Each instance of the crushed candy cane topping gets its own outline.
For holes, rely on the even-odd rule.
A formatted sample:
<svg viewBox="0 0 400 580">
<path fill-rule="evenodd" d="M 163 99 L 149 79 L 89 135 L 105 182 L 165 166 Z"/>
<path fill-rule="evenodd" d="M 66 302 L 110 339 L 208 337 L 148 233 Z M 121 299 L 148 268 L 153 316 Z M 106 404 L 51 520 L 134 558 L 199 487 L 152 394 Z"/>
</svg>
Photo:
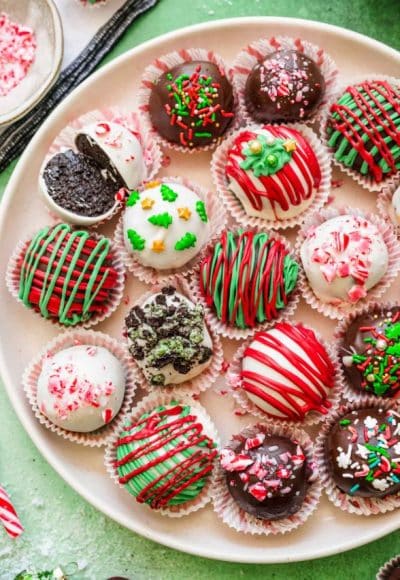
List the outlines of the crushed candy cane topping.
<svg viewBox="0 0 400 580">
<path fill-rule="evenodd" d="M 7 96 L 11 90 L 18 86 L 25 77 L 35 59 L 37 43 L 35 34 L 31 28 L 24 26 L 12 21 L 6 13 L 2 12 L 0 15 L 0 97 Z"/>
<path fill-rule="evenodd" d="M 240 472 L 239 476 L 244 485 L 244 489 L 261 503 L 268 498 L 279 496 L 284 496 L 292 492 L 294 481 L 296 477 L 295 472 L 302 468 L 306 458 L 300 445 L 296 442 L 296 450 L 293 455 L 287 451 L 279 453 L 279 449 L 277 445 L 268 446 L 268 437 L 263 433 L 259 433 L 252 437 L 246 438 L 238 453 L 229 448 L 222 449 L 220 456 L 220 462 L 223 469 L 228 472 Z M 229 483 L 234 486 L 234 480 Z"/>
</svg>

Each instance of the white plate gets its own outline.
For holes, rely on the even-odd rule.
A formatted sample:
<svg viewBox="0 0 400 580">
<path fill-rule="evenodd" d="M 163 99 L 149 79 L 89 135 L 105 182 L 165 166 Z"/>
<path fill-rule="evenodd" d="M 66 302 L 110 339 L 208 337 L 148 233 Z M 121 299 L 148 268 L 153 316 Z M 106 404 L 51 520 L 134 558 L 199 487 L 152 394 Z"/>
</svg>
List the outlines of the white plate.
<svg viewBox="0 0 400 580">
<path fill-rule="evenodd" d="M 34 107 L 37 102 L 44 97 L 56 80 L 60 69 L 63 56 L 63 31 L 60 17 L 53 0 L 26 0 L 22 1 L 8 0 L 0 0 L 0 11 L 8 14 L 12 20 L 20 24 L 28 26 L 35 32 L 37 44 L 35 59 L 27 74 L 18 86 L 13 89 L 8 95 L 0 98 L 0 126 L 16 121 Z"/>
<path fill-rule="evenodd" d="M 400 511 L 370 518 L 351 516 L 335 508 L 324 498 L 316 513 L 296 532 L 281 537 L 255 538 L 234 532 L 220 522 L 209 507 L 191 516 L 177 520 L 160 516 L 143 506 L 138 505 L 124 490 L 119 490 L 104 473 L 101 451 L 70 444 L 42 428 L 34 418 L 22 393 L 20 383 L 24 367 L 43 345 L 58 332 L 53 326 L 19 305 L 8 295 L 2 278 L 0 287 L 1 369 L 9 397 L 22 423 L 32 439 L 47 460 L 74 489 L 97 508 L 118 522 L 145 537 L 180 550 L 212 558 L 242 562 L 284 562 L 311 559 L 344 551 L 376 539 L 398 528 L 400 524 Z M 156 57 L 177 48 L 204 47 L 215 49 L 230 62 L 240 48 L 260 36 L 284 34 L 299 36 L 322 46 L 335 58 L 342 74 L 350 80 L 354 74 L 377 72 L 394 76 L 399 70 L 400 58 L 398 53 L 375 41 L 351 32 L 325 24 L 282 18 L 245 18 L 203 24 L 174 32 L 139 46 L 106 66 L 84 83 L 57 108 L 40 130 L 25 152 L 10 181 L 2 205 L 1 221 L 0 270 L 4 272 L 8 258 L 18 240 L 50 221 L 37 195 L 37 178 L 41 162 L 52 140 L 67 122 L 91 108 L 120 103 L 131 107 L 135 106 L 135 91 L 144 67 Z M 250 420 L 233 416 L 234 404 L 229 398 L 208 392 L 201 398 L 217 425 L 223 440 Z M 186 175 L 206 186 L 210 184 L 208 165 L 210 154 L 189 155 L 173 154 L 171 164 L 163 173 Z M 375 196 L 363 190 L 346 178 L 343 187 L 333 192 L 337 199 L 374 210 Z M 302 304 L 295 317 L 315 326 L 326 338 L 330 338 L 334 324 Z M 128 306 L 123 304 L 114 316 L 98 328 L 119 337 Z M 130 277 L 126 292 L 133 300 L 145 287 Z M 400 285 L 397 281 L 387 295 L 393 299 L 399 291 Z M 234 344 L 226 344 L 226 358 L 234 351 Z M 335 170 L 335 178 L 343 177 Z M 219 386 L 225 381 L 222 376 Z"/>
</svg>

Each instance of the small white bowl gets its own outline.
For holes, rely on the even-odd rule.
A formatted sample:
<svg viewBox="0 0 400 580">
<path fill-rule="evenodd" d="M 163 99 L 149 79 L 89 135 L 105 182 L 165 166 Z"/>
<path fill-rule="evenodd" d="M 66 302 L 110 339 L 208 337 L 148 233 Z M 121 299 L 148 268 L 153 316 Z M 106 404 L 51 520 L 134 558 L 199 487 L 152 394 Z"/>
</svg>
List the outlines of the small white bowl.
<svg viewBox="0 0 400 580">
<path fill-rule="evenodd" d="M 27 0 L 23 1 L 7 0 L 0 0 L 0 12 L 6 12 L 12 20 L 33 29 L 36 35 L 37 46 L 35 59 L 26 76 L 8 95 L 0 98 L 0 126 L 16 121 L 30 110 L 44 97 L 58 77 L 60 71 L 63 55 L 63 30 L 59 14 L 53 0 Z"/>
</svg>

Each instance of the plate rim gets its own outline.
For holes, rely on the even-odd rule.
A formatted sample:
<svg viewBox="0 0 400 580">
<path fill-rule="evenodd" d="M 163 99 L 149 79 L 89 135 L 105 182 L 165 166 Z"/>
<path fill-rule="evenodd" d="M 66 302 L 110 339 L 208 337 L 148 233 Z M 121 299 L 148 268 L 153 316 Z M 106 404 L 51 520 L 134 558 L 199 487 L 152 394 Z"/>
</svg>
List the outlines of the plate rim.
<svg viewBox="0 0 400 580">
<path fill-rule="evenodd" d="M 66 483 L 86 501 L 103 514 L 132 531 L 150 540 L 185 553 L 217 560 L 244 563 L 270 564 L 312 560 L 337 554 L 372 542 L 398 529 L 396 522 L 382 523 L 377 535 L 374 530 L 360 541 L 355 539 L 343 545 L 336 544 L 316 553 L 305 552 L 300 556 L 291 557 L 289 552 L 285 557 L 268 554 L 267 559 L 261 554 L 243 557 L 235 553 L 221 556 L 216 550 L 185 545 L 165 532 L 152 531 L 136 519 L 133 526 L 126 516 L 116 518 L 106 504 L 92 497 L 85 487 L 71 476 L 61 460 L 44 446 L 39 436 L 31 427 L 31 422 L 25 408 L 18 404 L 18 391 L 12 387 L 12 379 L 8 372 L 2 347 L 0 350 L 0 373 L 3 380 L 6 393 L 19 420 L 30 438 L 42 456 Z M 286 17 L 251 16 L 229 18 L 195 24 L 174 30 L 141 43 L 115 58 L 95 72 L 66 97 L 52 112 L 37 132 L 25 150 L 14 169 L 8 182 L 0 206 L 0 233 L 10 205 L 15 182 L 19 179 L 19 175 L 24 169 L 27 158 L 36 144 L 52 125 L 54 117 L 61 115 L 69 105 L 69 100 L 88 85 L 98 81 L 101 77 L 107 75 L 110 70 L 140 53 L 170 40 L 180 38 L 207 29 L 224 28 L 233 24 L 241 26 L 264 23 L 269 26 L 274 23 L 296 25 L 310 29 L 325 30 L 374 47 L 386 53 L 391 58 L 400 61 L 400 52 L 377 40 L 342 27 L 317 21 Z"/>
</svg>

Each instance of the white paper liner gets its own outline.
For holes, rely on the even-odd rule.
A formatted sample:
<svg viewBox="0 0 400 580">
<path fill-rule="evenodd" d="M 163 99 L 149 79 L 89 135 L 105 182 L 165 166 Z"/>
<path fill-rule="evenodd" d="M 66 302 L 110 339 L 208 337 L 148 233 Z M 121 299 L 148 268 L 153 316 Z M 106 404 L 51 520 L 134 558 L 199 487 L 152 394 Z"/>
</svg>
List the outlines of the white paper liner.
<svg viewBox="0 0 400 580">
<path fill-rule="evenodd" d="M 342 396 L 348 401 L 366 403 L 374 401 L 374 406 L 379 406 L 384 401 L 394 400 L 394 397 L 379 397 L 369 392 L 367 393 L 352 387 L 351 382 L 346 376 L 340 358 L 339 353 L 342 340 L 346 333 L 348 328 L 354 321 L 358 317 L 363 316 L 369 313 L 389 311 L 393 308 L 400 305 L 393 302 L 388 302 L 380 303 L 370 303 L 355 310 L 339 321 L 334 332 L 335 348 L 338 361 L 338 371 L 341 376 L 342 386 Z"/>
<path fill-rule="evenodd" d="M 232 66 L 234 82 L 238 92 L 241 116 L 242 120 L 245 124 L 250 124 L 254 123 L 254 119 L 246 108 L 245 99 L 245 88 L 247 79 L 251 71 L 257 63 L 263 62 L 268 55 L 279 50 L 295 50 L 303 53 L 310 58 L 318 65 L 325 80 L 325 93 L 320 104 L 312 116 L 305 120 L 301 120 L 301 122 L 309 125 L 320 118 L 321 112 L 324 106 L 336 92 L 338 71 L 335 63 L 331 57 L 321 48 L 307 41 L 297 38 L 292 38 L 285 36 L 278 36 L 276 37 L 264 38 L 258 39 L 243 49 L 236 57 Z M 283 124 L 280 122 L 272 122 L 272 124 Z"/>
<path fill-rule="evenodd" d="M 192 379 L 175 385 L 171 384 L 163 387 L 152 385 L 148 382 L 140 366 L 134 361 L 135 366 L 137 366 L 138 371 L 142 378 L 141 385 L 143 389 L 149 392 L 160 393 L 164 393 L 174 397 L 190 396 L 192 394 L 198 394 L 206 390 L 214 384 L 220 373 L 224 362 L 224 356 L 222 346 L 219 337 L 214 331 L 209 321 L 209 317 L 205 311 L 204 321 L 212 341 L 212 348 L 213 354 L 209 366 Z M 133 307 L 138 305 L 141 306 L 147 300 L 155 294 L 161 291 L 163 285 L 156 285 L 149 291 L 144 294 L 134 303 Z M 188 284 L 184 280 L 179 284 L 175 284 L 176 290 L 191 301 Z M 129 342 L 127 337 L 128 346 Z"/>
<path fill-rule="evenodd" d="M 113 122 L 121 125 L 133 133 L 140 142 L 143 149 L 143 157 L 146 168 L 145 181 L 153 179 L 160 169 L 162 162 L 162 153 L 158 143 L 144 126 L 138 113 L 128 111 L 114 106 L 100 110 L 94 110 L 84 114 L 70 122 L 57 136 L 51 145 L 40 170 L 40 179 L 45 166 L 53 156 L 67 149 L 76 150 L 75 137 L 84 126 L 100 122 Z M 61 207 L 47 194 L 39 187 L 41 199 L 45 204 L 50 214 L 73 224 L 96 227 L 112 218 L 121 208 L 123 204 L 121 200 L 116 200 L 112 208 L 102 215 L 91 217 L 77 214 Z"/>
<path fill-rule="evenodd" d="M 211 166 L 211 174 L 218 193 L 221 197 L 224 204 L 229 213 L 239 225 L 248 227 L 266 229 L 284 229 L 301 224 L 310 212 L 318 211 L 328 201 L 331 185 L 331 161 L 326 149 L 317 136 L 309 127 L 301 124 L 286 124 L 283 126 L 299 131 L 308 141 L 318 160 L 321 171 L 321 182 L 318 190 L 314 192 L 314 199 L 303 212 L 291 218 L 279 220 L 268 220 L 261 217 L 248 215 L 239 199 L 229 189 L 225 172 L 228 154 L 237 136 L 244 131 L 253 131 L 261 129 L 264 125 L 257 125 L 253 124 L 236 131 L 217 148 L 213 155 Z"/>
<path fill-rule="evenodd" d="M 334 148 L 328 146 L 327 123 L 331 106 L 340 98 L 349 86 L 353 86 L 364 81 L 386 81 L 400 87 L 400 80 L 393 77 L 377 73 L 366 75 L 357 75 L 352 78 L 350 82 L 341 82 L 340 84 L 324 106 L 321 115 L 320 132 L 322 140 L 332 157 L 333 163 L 344 173 L 348 175 L 366 190 L 380 192 L 385 186 L 389 186 L 397 180 L 399 180 L 400 170 L 392 175 L 383 179 L 380 183 L 376 183 L 372 177 L 364 176 L 351 168 L 346 166 L 336 159 L 334 153 Z"/>
<path fill-rule="evenodd" d="M 376 580 L 389 580 L 390 574 L 393 570 L 396 567 L 400 567 L 400 555 L 398 555 L 393 558 L 387 562 L 379 569 L 377 574 L 376 576 Z"/>
<path fill-rule="evenodd" d="M 300 260 L 300 250 L 302 245 L 305 240 L 307 231 L 313 226 L 317 227 L 327 220 L 338 216 L 347 214 L 361 217 L 366 219 L 377 227 L 387 247 L 388 253 L 388 267 L 386 273 L 380 281 L 372 288 L 368 292 L 366 297 L 360 300 L 355 304 L 342 303 L 338 305 L 331 304 L 323 302 L 315 295 L 313 290 L 309 283 L 305 273 L 302 268 L 300 276 L 299 285 L 301 294 L 304 299 L 311 307 L 330 319 L 341 319 L 353 311 L 357 308 L 378 300 L 390 286 L 400 270 L 400 248 L 395 234 L 391 226 L 383 221 L 379 216 L 369 213 L 357 208 L 349 207 L 331 207 L 329 206 L 307 217 L 298 234 L 295 246 L 295 250 Z"/>
<path fill-rule="evenodd" d="M 195 276 L 191 276 L 189 280 L 190 294 L 195 297 L 196 301 L 202 304 L 207 314 L 207 318 L 214 332 L 226 338 L 237 340 L 245 339 L 252 335 L 256 332 L 262 330 L 266 330 L 278 322 L 289 319 L 294 314 L 300 299 L 299 282 L 301 265 L 287 239 L 283 237 L 273 230 L 269 234 L 270 238 L 276 239 L 283 243 L 290 256 L 295 259 L 299 266 L 299 275 L 296 286 L 289 296 L 287 305 L 282 309 L 278 311 L 278 315 L 275 319 L 258 324 L 251 328 L 239 328 L 228 325 L 219 320 L 212 306 L 208 306 L 200 290 L 199 281 L 199 271 Z M 246 231 L 253 231 L 258 234 L 259 230 L 254 228 L 246 228 Z M 236 229 L 233 225 L 230 230 L 234 231 Z M 215 240 L 215 243 L 219 240 Z"/>
<path fill-rule="evenodd" d="M 238 96 L 233 81 L 232 71 L 226 64 L 224 60 L 217 54 L 210 50 L 199 48 L 194 48 L 190 49 L 183 49 L 166 54 L 157 59 L 145 69 L 138 94 L 138 101 L 139 109 L 143 112 L 144 122 L 147 128 L 159 141 L 162 146 L 177 151 L 185 153 L 192 153 L 214 149 L 222 139 L 226 138 L 230 133 L 238 127 L 240 122 L 238 105 L 239 105 Z M 169 141 L 161 136 L 153 126 L 149 113 L 149 107 L 148 105 L 152 88 L 162 74 L 172 68 L 186 62 L 197 61 L 208 61 L 216 65 L 225 75 L 231 84 L 234 98 L 234 104 L 233 111 L 235 115 L 227 129 L 221 137 L 216 142 L 205 146 L 189 147 L 185 147 Z"/>
<path fill-rule="evenodd" d="M 288 426 L 276 426 L 264 424 L 258 424 L 246 427 L 239 435 L 233 436 L 233 440 L 243 441 L 246 437 L 253 437 L 261 432 L 286 437 L 299 442 L 313 471 L 312 480 L 300 510 L 291 516 L 273 521 L 259 519 L 241 509 L 230 493 L 226 481 L 226 473 L 218 463 L 214 472 L 212 495 L 214 510 L 224 523 L 239 532 L 255 535 L 283 534 L 292 531 L 304 523 L 316 509 L 319 502 L 322 490 L 316 467 L 312 442 L 307 433 L 301 429 Z M 229 442 L 225 447 L 229 447 Z"/>
<path fill-rule="evenodd" d="M 396 234 L 398 239 L 400 239 L 400 221 L 397 220 L 395 214 L 394 209 L 392 205 L 392 198 L 394 193 L 396 189 L 400 187 L 400 180 L 396 180 L 389 184 L 385 185 L 382 189 L 378 194 L 377 199 L 377 206 L 378 212 L 383 219 L 392 226 Z"/>
<path fill-rule="evenodd" d="M 272 417 L 260 409 L 255 403 L 250 400 L 245 391 L 241 388 L 240 377 L 244 353 L 246 349 L 254 339 L 254 336 L 250 336 L 239 348 L 234 355 L 229 368 L 227 379 L 230 394 L 234 397 L 241 410 L 263 420 L 266 425 L 297 426 L 306 427 L 318 424 L 326 420 L 333 411 L 338 407 L 343 388 L 343 378 L 339 371 L 339 363 L 336 350 L 333 346 L 322 339 L 320 335 L 313 328 L 303 325 L 313 331 L 317 339 L 325 349 L 334 367 L 334 383 L 332 388 L 329 393 L 328 399 L 331 404 L 330 409 L 324 414 L 314 411 L 307 413 L 303 420 L 299 421 Z"/>
<path fill-rule="evenodd" d="M 157 407 L 163 405 L 167 405 L 173 402 L 184 405 L 189 405 L 204 427 L 204 433 L 208 436 L 220 447 L 220 442 L 217 430 L 205 409 L 199 404 L 195 402 L 190 397 L 177 397 L 164 393 L 152 393 L 141 400 L 140 402 L 125 419 L 131 422 L 137 420 L 144 414 L 152 411 Z M 191 501 L 183 504 L 152 511 L 161 515 L 177 518 L 190 514 L 202 508 L 211 501 L 212 482 L 214 468 L 210 475 L 208 481 L 199 495 Z M 108 442 L 105 451 L 104 463 L 108 474 L 114 482 L 121 488 L 125 486 L 119 483 L 119 477 L 115 467 L 116 455 L 116 444 L 123 429 L 121 427 Z M 142 509 L 152 509 L 145 503 Z M 130 493 L 133 502 L 137 500 Z"/>
<path fill-rule="evenodd" d="M 357 402 L 349 403 L 330 415 L 328 421 L 324 423 L 316 440 L 315 449 L 315 454 L 323 487 L 328 498 L 335 506 L 348 513 L 367 516 L 371 515 L 382 514 L 400 507 L 400 494 L 393 495 L 389 495 L 383 498 L 368 498 L 356 496 L 352 496 L 340 490 L 337 486 L 330 473 L 329 468 L 324 449 L 326 437 L 328 436 L 330 431 L 340 418 L 351 411 L 366 408 L 378 407 L 385 410 L 392 409 L 400 410 L 400 404 L 388 401 L 380 401 L 378 406 L 375 398 L 371 396 L 370 400 L 366 399 L 362 402 Z"/>
<path fill-rule="evenodd" d="M 91 447 L 99 447 L 105 445 L 115 432 L 120 430 L 126 415 L 130 411 L 138 382 L 140 378 L 125 345 L 121 344 L 115 339 L 103 333 L 90 330 L 73 330 L 61 334 L 47 344 L 38 355 L 34 357 L 25 370 L 23 376 L 22 381 L 25 393 L 34 414 L 41 424 L 54 433 L 69 441 Z M 37 401 L 37 385 L 42 369 L 43 361 L 49 353 L 53 354 L 70 347 L 80 344 L 107 348 L 123 365 L 126 382 L 125 393 L 121 408 L 115 417 L 110 423 L 95 431 L 87 433 L 69 431 L 56 425 L 40 411 Z"/>
<path fill-rule="evenodd" d="M 33 308 L 25 306 L 23 300 L 19 298 L 20 269 L 17 264 L 19 257 L 25 253 L 33 237 L 37 232 L 23 241 L 19 241 L 8 263 L 6 273 L 6 285 L 9 291 L 16 300 L 26 308 L 42 319 L 56 325 L 63 330 L 74 328 L 89 328 L 103 321 L 110 316 L 118 307 L 123 297 L 125 282 L 125 266 L 114 243 L 111 240 L 111 245 L 110 250 L 113 256 L 112 265 L 118 273 L 118 277 L 115 285 L 110 292 L 109 299 L 109 307 L 105 312 L 91 316 L 87 321 L 79 323 L 73 326 L 66 326 L 54 318 L 45 318 Z M 92 232 L 90 237 L 98 240 L 106 237 Z"/>
<path fill-rule="evenodd" d="M 214 192 L 208 191 L 197 184 L 184 177 L 166 177 L 155 180 L 159 183 L 174 183 L 183 185 L 192 190 L 199 198 L 205 202 L 210 228 L 209 240 L 205 244 L 195 256 L 180 268 L 174 269 L 157 270 L 151 267 L 142 265 L 137 257 L 137 253 L 133 254 L 126 249 L 124 241 L 123 214 L 117 225 L 114 236 L 115 244 L 127 269 L 140 280 L 148 284 L 156 285 L 157 284 L 179 283 L 182 277 L 193 277 L 198 268 L 198 265 L 207 252 L 208 249 L 224 228 L 226 224 L 226 214 L 223 206 L 219 201 Z M 138 188 L 138 191 L 145 191 L 146 187 Z"/>
</svg>

